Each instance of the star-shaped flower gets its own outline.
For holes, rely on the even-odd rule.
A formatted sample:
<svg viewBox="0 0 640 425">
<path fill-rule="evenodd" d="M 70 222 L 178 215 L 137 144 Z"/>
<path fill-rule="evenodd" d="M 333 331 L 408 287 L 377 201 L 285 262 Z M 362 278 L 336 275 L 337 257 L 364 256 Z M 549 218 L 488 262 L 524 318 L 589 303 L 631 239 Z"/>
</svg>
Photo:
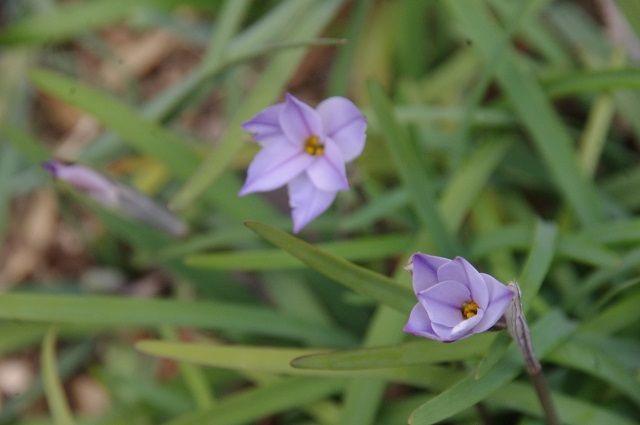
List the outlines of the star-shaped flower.
<svg viewBox="0 0 640 425">
<path fill-rule="evenodd" d="M 418 300 L 403 331 L 419 336 L 445 342 L 452 342 L 489 329 L 504 315 L 515 294 L 511 288 L 504 285 L 488 274 L 478 272 L 468 261 L 459 256 L 452 260 L 416 252 L 412 257 L 408 267 L 413 273 L 413 288 Z"/>
<path fill-rule="evenodd" d="M 263 147 L 249 166 L 246 181 L 240 192 L 241 196 L 255 192 L 270 191 L 288 184 L 289 199 L 296 233 L 327 209 L 335 198 L 337 192 L 347 190 L 349 186 L 344 165 L 361 154 L 365 143 L 366 119 L 352 102 L 342 97 L 332 97 L 323 101 L 314 109 L 287 93 L 285 102 L 270 106 L 243 124 L 243 128 L 254 135 L 254 140 Z"/>
</svg>

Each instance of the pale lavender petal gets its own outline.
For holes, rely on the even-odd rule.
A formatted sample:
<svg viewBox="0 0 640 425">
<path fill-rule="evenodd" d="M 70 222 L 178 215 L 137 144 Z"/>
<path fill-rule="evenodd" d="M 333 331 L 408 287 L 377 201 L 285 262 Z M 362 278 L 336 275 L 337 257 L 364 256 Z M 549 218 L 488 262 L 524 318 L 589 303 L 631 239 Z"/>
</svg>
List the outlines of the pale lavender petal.
<svg viewBox="0 0 640 425">
<path fill-rule="evenodd" d="M 347 190 L 349 186 L 346 174 L 345 164 L 339 149 L 331 139 L 324 139 L 324 155 L 314 158 L 313 164 L 307 169 L 307 173 L 312 182 L 321 190 L 330 191 L 336 191 Z"/>
<path fill-rule="evenodd" d="M 279 122 L 279 116 L 284 107 L 285 103 L 281 103 L 268 107 L 254 116 L 254 117 L 242 124 L 243 129 L 253 134 L 255 141 L 263 146 L 271 142 L 280 140 L 285 138 Z"/>
<path fill-rule="evenodd" d="M 81 191 L 86 193 L 95 199 L 107 205 L 114 206 L 118 197 L 117 185 L 104 176 L 89 168 L 78 164 L 68 164 L 55 160 L 43 162 L 42 167 L 55 178 L 66 182 Z"/>
<path fill-rule="evenodd" d="M 462 257 L 458 257 L 438 269 L 438 280 L 454 280 L 465 284 L 471 292 L 472 300 L 476 302 L 481 308 L 486 308 L 488 301 L 488 292 L 484 281 L 476 269 Z"/>
<path fill-rule="evenodd" d="M 421 253 L 414 253 L 411 258 L 409 264 L 412 274 L 413 289 L 416 294 L 421 291 L 425 290 L 434 285 L 438 282 L 437 271 L 439 267 L 451 261 L 451 260 L 441 257 L 429 255 Z"/>
<path fill-rule="evenodd" d="M 285 104 L 279 115 L 279 120 L 280 126 L 284 133 L 291 141 L 297 145 L 303 146 L 306 140 L 311 136 L 317 136 L 322 142 L 324 138 L 324 134 L 320 117 L 316 111 L 290 94 L 287 94 Z"/>
<path fill-rule="evenodd" d="M 468 288 L 464 284 L 454 281 L 443 281 L 421 292 L 417 295 L 419 301 L 428 313 L 432 322 L 449 326 L 454 326 L 464 320 L 461 309 L 463 304 L 470 300 L 471 295 Z"/>
<path fill-rule="evenodd" d="M 453 342 L 467 337 L 475 333 L 474 331 L 474 327 L 481 319 L 481 315 L 476 315 L 457 324 L 456 326 L 452 327 L 445 325 L 441 325 L 436 323 L 432 323 L 432 327 L 434 331 L 443 342 Z"/>
<path fill-rule="evenodd" d="M 455 326 L 451 329 L 450 338 L 453 340 L 458 340 L 475 333 L 477 333 L 476 327 L 478 323 L 482 320 L 484 313 L 482 309 L 478 309 L 477 314 L 474 316 L 461 322 Z"/>
<path fill-rule="evenodd" d="M 481 308 L 486 309 L 489 301 L 489 295 L 487 286 L 484 280 L 478 271 L 465 259 L 461 257 L 457 257 L 453 260 L 461 263 L 465 271 L 471 292 L 472 298 Z"/>
<path fill-rule="evenodd" d="M 301 174 L 290 182 L 288 186 L 289 198 L 289 204 L 292 209 L 293 229 L 294 233 L 298 233 L 301 229 L 325 211 L 331 204 L 335 198 L 337 192 L 328 192 L 317 189 L 305 174 Z"/>
<path fill-rule="evenodd" d="M 437 271 L 437 275 L 438 281 L 451 280 L 463 283 L 466 285 L 466 275 L 462 267 L 461 263 L 452 260 L 439 267 Z"/>
<path fill-rule="evenodd" d="M 255 157 L 248 169 L 246 182 L 238 195 L 242 196 L 254 192 L 273 190 L 282 186 L 289 182 L 307 168 L 314 159 L 303 152 L 300 148 L 289 143 L 283 140 L 265 146 Z"/>
<path fill-rule="evenodd" d="M 414 335 L 437 340 L 440 340 L 433 330 L 431 322 L 428 315 L 421 304 L 416 304 L 412 310 L 409 318 L 403 329 L 406 332 Z"/>
<path fill-rule="evenodd" d="M 343 97 L 332 97 L 325 100 L 318 105 L 316 109 L 321 118 L 326 136 L 332 138 L 340 148 L 345 161 L 348 162 L 359 156 L 364 148 L 366 135 L 365 134 L 367 123 L 366 119 L 351 101 Z"/>
<path fill-rule="evenodd" d="M 487 274 L 481 273 L 481 275 L 487 285 L 489 296 L 489 304 L 480 323 L 479 322 L 474 331 L 477 332 L 482 332 L 487 330 L 493 326 L 503 315 L 514 297 L 514 293 L 506 286 L 502 284 L 493 277 Z"/>
</svg>

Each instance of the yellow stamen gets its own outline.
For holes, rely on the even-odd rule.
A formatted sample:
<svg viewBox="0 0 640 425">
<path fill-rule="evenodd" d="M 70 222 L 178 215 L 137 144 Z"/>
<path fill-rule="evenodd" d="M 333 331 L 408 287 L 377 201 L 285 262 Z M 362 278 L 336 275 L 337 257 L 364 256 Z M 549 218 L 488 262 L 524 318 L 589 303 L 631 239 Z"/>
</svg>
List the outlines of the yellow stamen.
<svg viewBox="0 0 640 425">
<path fill-rule="evenodd" d="M 314 135 L 307 137 L 305 142 L 304 149 L 307 154 L 314 156 L 322 156 L 324 153 L 324 145 L 320 141 L 318 137 Z"/>
<path fill-rule="evenodd" d="M 478 308 L 479 308 L 478 304 L 471 300 L 471 301 L 466 302 L 462 305 L 461 310 L 462 314 L 465 319 L 468 319 L 477 315 Z"/>
</svg>

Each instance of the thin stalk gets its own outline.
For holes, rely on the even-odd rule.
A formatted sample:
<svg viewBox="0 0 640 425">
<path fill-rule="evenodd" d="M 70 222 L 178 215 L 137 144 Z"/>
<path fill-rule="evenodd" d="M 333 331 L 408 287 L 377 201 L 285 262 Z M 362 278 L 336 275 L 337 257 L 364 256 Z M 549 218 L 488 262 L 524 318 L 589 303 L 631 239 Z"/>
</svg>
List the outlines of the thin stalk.
<svg viewBox="0 0 640 425">
<path fill-rule="evenodd" d="M 509 332 L 519 347 L 523 356 L 527 372 L 533 384 L 545 416 L 548 425 L 561 425 L 551 396 L 551 392 L 543 375 L 541 365 L 534 353 L 530 335 L 530 331 L 522 309 L 521 298 L 521 292 L 517 283 L 513 282 L 509 284 L 514 292 L 514 298 L 505 315 Z"/>
</svg>

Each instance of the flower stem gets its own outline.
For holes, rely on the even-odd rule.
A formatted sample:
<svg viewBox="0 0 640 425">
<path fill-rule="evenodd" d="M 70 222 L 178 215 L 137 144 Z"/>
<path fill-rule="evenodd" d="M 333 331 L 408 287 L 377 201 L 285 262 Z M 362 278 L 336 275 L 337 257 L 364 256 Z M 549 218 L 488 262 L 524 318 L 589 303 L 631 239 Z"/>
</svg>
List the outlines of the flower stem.
<svg viewBox="0 0 640 425">
<path fill-rule="evenodd" d="M 535 373 L 529 373 L 530 378 L 534 386 L 537 395 L 545 415 L 546 419 L 548 425 L 560 425 L 560 421 L 551 396 L 551 393 L 541 368 Z"/>
<path fill-rule="evenodd" d="M 524 359 L 525 367 L 530 377 L 541 405 L 543 409 L 546 419 L 548 425 L 561 425 L 551 397 L 551 393 L 543 374 L 541 365 L 535 355 L 531 339 L 528 325 L 522 309 L 520 288 L 516 282 L 511 282 L 509 285 L 514 292 L 514 298 L 505 315 L 507 327 L 509 332 L 519 347 Z"/>
</svg>

